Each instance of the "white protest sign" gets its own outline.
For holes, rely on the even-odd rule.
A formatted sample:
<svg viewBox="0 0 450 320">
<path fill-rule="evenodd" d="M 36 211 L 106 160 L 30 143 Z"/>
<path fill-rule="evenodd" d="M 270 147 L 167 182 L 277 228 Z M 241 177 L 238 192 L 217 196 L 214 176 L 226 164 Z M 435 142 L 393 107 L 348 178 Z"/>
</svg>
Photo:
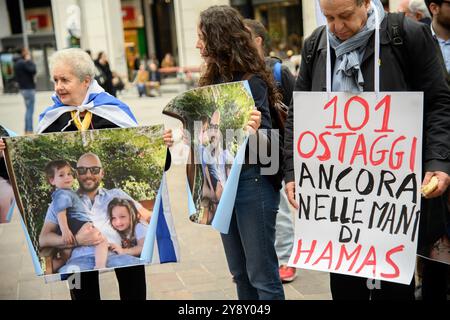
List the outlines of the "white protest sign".
<svg viewBox="0 0 450 320">
<path fill-rule="evenodd" d="M 423 93 L 384 92 L 354 95 L 347 93 L 294 92 L 294 155 L 296 198 L 300 206 L 295 220 L 295 242 L 289 265 L 301 268 L 345 274 L 406 284 L 409 284 L 414 274 L 420 211 L 420 191 L 422 172 L 422 139 Z"/>
</svg>

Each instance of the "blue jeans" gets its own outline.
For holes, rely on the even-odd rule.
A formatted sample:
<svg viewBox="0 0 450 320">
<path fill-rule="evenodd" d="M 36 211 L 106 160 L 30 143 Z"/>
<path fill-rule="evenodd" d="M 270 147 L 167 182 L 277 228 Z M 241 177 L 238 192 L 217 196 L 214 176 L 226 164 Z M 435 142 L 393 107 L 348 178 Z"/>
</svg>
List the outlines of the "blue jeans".
<svg viewBox="0 0 450 320">
<path fill-rule="evenodd" d="M 137 84 L 137 86 L 139 97 L 143 97 L 141 96 L 145 95 L 145 84 Z"/>
<path fill-rule="evenodd" d="M 88 255 L 69 259 L 65 265 L 58 270 L 59 273 L 64 274 L 76 272 L 86 271 L 90 271 L 94 270 L 95 266 L 95 255 Z M 106 268 L 112 268 L 129 266 L 141 264 L 144 264 L 144 262 L 138 258 L 133 256 L 127 255 L 122 255 L 112 254 L 108 256 Z"/>
<path fill-rule="evenodd" d="M 284 182 L 283 187 L 280 191 L 280 201 L 279 208 L 276 220 L 276 234 L 275 247 L 279 261 L 280 265 L 287 265 L 288 262 L 293 249 L 294 239 L 294 225 L 291 212 L 290 207 L 284 188 Z"/>
<path fill-rule="evenodd" d="M 33 117 L 35 101 L 35 90 L 33 89 L 26 89 L 24 90 L 20 90 L 21 93 L 24 99 L 26 108 L 25 121 L 25 131 L 32 132 L 33 130 Z"/>
<path fill-rule="evenodd" d="M 241 172 L 234 208 L 233 216 L 231 220 L 229 233 L 221 235 L 229 268 L 237 287 L 237 292 L 239 300 L 281 300 L 285 298 L 282 284 L 279 277 L 277 256 L 274 248 L 275 236 L 275 224 L 279 201 L 279 192 L 275 191 L 266 176 L 261 176 L 259 167 L 254 166 Z"/>
</svg>

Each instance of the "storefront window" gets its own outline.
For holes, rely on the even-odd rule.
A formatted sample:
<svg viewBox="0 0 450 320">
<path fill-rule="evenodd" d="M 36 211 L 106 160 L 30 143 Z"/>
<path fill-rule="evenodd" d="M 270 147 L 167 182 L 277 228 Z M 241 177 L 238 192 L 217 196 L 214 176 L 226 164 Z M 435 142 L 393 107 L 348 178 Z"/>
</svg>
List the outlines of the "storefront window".
<svg viewBox="0 0 450 320">
<path fill-rule="evenodd" d="M 268 31 L 271 41 L 267 44 L 270 52 L 275 55 L 283 59 L 287 58 L 288 54 L 300 54 L 303 37 L 303 26 L 301 0 L 272 1 L 260 0 L 246 1 L 240 0 L 230 1 L 234 7 L 238 9 L 245 18 L 253 18 L 262 22 Z"/>
</svg>

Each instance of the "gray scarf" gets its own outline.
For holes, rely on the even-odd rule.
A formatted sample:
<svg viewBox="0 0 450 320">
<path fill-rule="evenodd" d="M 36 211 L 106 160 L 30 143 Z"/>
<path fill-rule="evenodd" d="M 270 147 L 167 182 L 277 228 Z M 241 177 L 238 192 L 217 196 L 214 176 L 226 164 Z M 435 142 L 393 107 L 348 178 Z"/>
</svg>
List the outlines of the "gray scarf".
<svg viewBox="0 0 450 320">
<path fill-rule="evenodd" d="M 339 40 L 337 37 L 328 30 L 330 45 L 335 51 L 336 57 L 332 87 L 332 91 L 355 92 L 363 92 L 364 80 L 360 66 L 360 62 L 368 42 L 375 29 L 375 14 L 373 8 L 371 8 L 368 13 L 368 18 L 365 26 L 356 34 L 350 38 L 344 41 Z M 380 23 L 383 19 L 385 14 L 382 6 L 378 1 L 373 2 L 379 14 Z"/>
</svg>

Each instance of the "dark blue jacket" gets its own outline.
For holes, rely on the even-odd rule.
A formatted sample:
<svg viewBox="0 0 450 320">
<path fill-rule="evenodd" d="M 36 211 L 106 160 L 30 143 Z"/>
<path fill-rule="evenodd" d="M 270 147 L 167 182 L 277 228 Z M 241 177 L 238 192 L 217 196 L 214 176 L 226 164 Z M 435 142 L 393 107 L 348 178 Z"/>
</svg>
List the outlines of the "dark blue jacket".
<svg viewBox="0 0 450 320">
<path fill-rule="evenodd" d="M 16 61 L 14 68 L 15 74 L 15 78 L 18 83 L 21 90 L 31 89 L 35 89 L 35 84 L 34 77 L 36 73 L 36 66 L 34 62 L 30 60 L 25 60 L 21 58 Z"/>
</svg>

